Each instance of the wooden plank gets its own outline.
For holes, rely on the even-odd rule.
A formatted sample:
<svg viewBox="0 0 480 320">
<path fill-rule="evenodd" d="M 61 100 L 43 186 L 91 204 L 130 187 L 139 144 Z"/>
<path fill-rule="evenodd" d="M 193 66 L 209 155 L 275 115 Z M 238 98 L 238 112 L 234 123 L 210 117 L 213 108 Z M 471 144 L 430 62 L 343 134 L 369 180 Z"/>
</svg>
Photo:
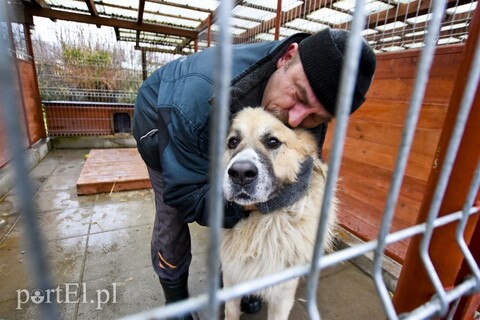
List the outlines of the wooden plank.
<svg viewBox="0 0 480 320">
<path fill-rule="evenodd" d="M 369 121 L 362 119 L 356 119 L 351 122 L 347 130 L 347 137 L 354 139 L 367 141 L 386 146 L 399 146 L 403 134 L 404 128 L 401 124 L 389 124 L 378 121 Z M 417 128 L 412 147 L 412 151 L 420 154 L 433 155 L 440 135 L 440 129 L 421 128 Z"/>
<path fill-rule="evenodd" d="M 384 146 L 371 142 L 353 139 L 348 137 L 345 139 L 344 156 L 359 161 L 359 162 L 374 165 L 387 170 L 393 170 L 396 161 L 396 157 L 398 152 L 397 147 Z M 429 174 L 433 157 L 428 155 L 411 152 L 405 174 L 411 177 L 424 181 L 428 179 Z"/>
<path fill-rule="evenodd" d="M 362 107 L 351 116 L 351 123 L 356 119 L 361 119 L 371 121 L 379 121 L 391 124 L 399 125 L 403 125 L 407 114 L 408 104 L 403 101 L 388 101 L 377 99 L 369 99 Z M 446 104 L 423 103 L 422 109 L 418 123 L 418 127 L 424 128 L 439 129 L 441 128 L 446 112 Z"/>
<path fill-rule="evenodd" d="M 118 113 L 126 113 L 130 115 L 131 120 L 133 117 L 133 106 L 125 106 L 121 105 L 115 106 L 96 104 L 87 105 L 80 103 L 76 104 L 72 103 L 70 104 L 46 105 L 45 109 L 48 129 L 50 135 L 75 134 L 114 134 L 113 114 Z"/>
<path fill-rule="evenodd" d="M 125 148 L 121 149 L 92 149 L 89 154 L 83 168 L 77 181 L 77 193 L 81 195 L 131 190 L 150 188 L 151 186 L 146 166 L 136 148 Z"/>
<path fill-rule="evenodd" d="M 378 232 L 379 222 L 378 217 L 380 213 L 373 215 L 371 214 L 376 210 L 367 203 L 353 197 L 348 194 L 339 191 L 338 196 L 341 203 L 338 217 L 341 225 L 343 227 L 350 231 L 364 241 L 368 241 L 374 239 L 378 236 Z M 409 239 L 406 239 L 388 246 L 387 248 L 389 256 L 399 262 L 402 262 L 408 247 Z M 393 226 L 392 224 L 391 232 L 399 230 L 409 226 L 408 225 L 396 222 Z"/>
<path fill-rule="evenodd" d="M 375 79 L 384 78 L 414 78 L 416 74 L 417 69 L 420 58 L 420 50 L 406 50 L 408 51 L 391 54 L 377 54 L 377 65 L 375 75 Z M 464 49 L 464 45 L 458 46 L 451 46 L 444 48 L 438 48 L 435 55 L 434 61 L 431 68 L 430 73 L 430 78 L 441 76 L 455 76 L 461 63 L 462 56 Z"/>
<path fill-rule="evenodd" d="M 396 78 L 394 74 L 389 78 L 375 78 L 374 84 L 370 89 L 367 95 L 366 106 L 370 99 L 384 100 L 387 104 L 391 101 L 404 101 L 409 103 L 413 90 L 415 79 L 413 78 Z M 448 104 L 449 99 L 452 92 L 454 78 L 452 74 L 451 76 L 435 77 L 430 78 L 427 85 L 425 95 L 423 99 L 423 103 L 438 104 Z"/>
<path fill-rule="evenodd" d="M 391 180 L 393 172 L 390 170 L 366 163 L 362 163 L 353 159 L 347 158 L 343 158 L 340 173 L 340 184 L 345 178 L 345 177 L 350 175 L 354 177 L 354 179 L 360 180 L 361 179 L 374 186 L 380 188 L 387 190 L 390 188 Z M 426 182 L 407 176 L 406 175 L 403 179 L 402 187 L 400 191 L 400 195 L 414 201 L 421 202 L 423 198 L 423 194 L 426 186 Z"/>
<path fill-rule="evenodd" d="M 45 131 L 40 99 L 35 79 L 34 67 L 32 63 L 22 60 L 17 59 L 21 84 L 22 86 L 21 92 L 23 96 L 23 100 L 25 104 L 26 116 L 26 126 L 28 126 L 29 140 L 34 143 L 45 137 Z"/>
<path fill-rule="evenodd" d="M 339 192 L 345 193 L 352 197 L 369 204 L 375 211 L 370 214 L 375 216 L 380 220 L 381 220 L 385 207 L 390 186 L 382 186 L 381 184 L 377 184 L 370 178 L 365 178 L 360 174 L 353 174 L 351 173 L 347 175 L 342 175 L 338 185 Z M 410 226 L 414 225 L 416 220 L 416 215 L 423 199 L 419 194 L 417 199 L 415 199 L 406 195 L 405 191 L 400 193 L 395 210 L 395 218 L 403 224 Z"/>
<path fill-rule="evenodd" d="M 389 180 L 376 178 L 360 172 L 362 167 L 360 164 L 357 172 L 351 166 L 349 171 L 345 170 L 346 166 L 343 166 L 340 174 L 340 180 L 338 184 L 338 189 L 362 201 L 366 202 L 371 206 L 375 208 L 375 212 L 379 212 L 378 218 L 381 219 L 384 210 L 390 187 Z M 411 181 L 404 181 L 395 210 L 395 217 L 410 226 L 414 224 L 416 220 L 415 218 L 423 199 L 423 193 L 426 185 L 419 182 L 415 184 Z"/>
</svg>

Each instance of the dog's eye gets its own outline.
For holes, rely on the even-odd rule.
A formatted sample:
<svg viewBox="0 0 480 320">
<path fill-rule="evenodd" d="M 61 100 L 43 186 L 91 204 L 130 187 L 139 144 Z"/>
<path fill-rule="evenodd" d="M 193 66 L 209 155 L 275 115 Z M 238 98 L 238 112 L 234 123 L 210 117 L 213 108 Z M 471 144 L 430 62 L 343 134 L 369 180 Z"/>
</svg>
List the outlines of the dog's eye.
<svg viewBox="0 0 480 320">
<path fill-rule="evenodd" d="M 229 149 L 233 149 L 237 147 L 240 141 L 238 141 L 240 140 L 234 137 L 231 137 L 228 141 L 228 147 Z"/>
<path fill-rule="evenodd" d="M 266 142 L 267 147 L 274 149 L 278 148 L 281 144 L 281 143 L 277 138 L 271 137 Z"/>
</svg>

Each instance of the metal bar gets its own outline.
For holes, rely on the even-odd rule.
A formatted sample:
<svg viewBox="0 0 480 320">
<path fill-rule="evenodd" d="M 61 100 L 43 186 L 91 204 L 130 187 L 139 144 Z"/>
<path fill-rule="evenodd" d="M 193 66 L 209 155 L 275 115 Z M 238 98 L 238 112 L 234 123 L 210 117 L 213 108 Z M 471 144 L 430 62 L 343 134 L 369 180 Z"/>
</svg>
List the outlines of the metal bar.
<svg viewBox="0 0 480 320">
<path fill-rule="evenodd" d="M 457 309 L 460 302 L 460 298 L 456 300 L 455 300 L 451 307 L 450 308 L 449 312 L 448 310 L 448 316 L 447 314 L 446 320 L 453 320 L 454 315 Z"/>
<path fill-rule="evenodd" d="M 282 282 L 307 275 L 311 270 L 310 264 L 289 268 L 281 272 L 238 284 L 232 287 L 222 289 L 218 291 L 218 300 L 225 301 L 251 293 L 276 284 Z M 180 313 L 195 311 L 205 307 L 208 302 L 208 295 L 204 294 L 187 300 L 130 316 L 122 319 L 129 320 L 156 318 L 162 319 L 176 315 Z M 378 244 L 378 240 L 374 240 L 336 252 L 323 257 L 318 265 L 318 269 L 324 269 L 365 254 L 374 250 Z M 386 240 L 387 245 L 391 244 L 424 232 L 427 224 L 423 223 L 387 235 Z M 435 228 L 447 225 L 462 218 L 463 211 L 459 211 L 443 216 L 435 220 L 434 225 Z M 480 207 L 472 207 L 468 212 L 468 216 L 474 215 L 480 213 Z"/>
<path fill-rule="evenodd" d="M 382 276 L 382 265 L 383 257 L 386 245 L 386 237 L 391 227 L 408 159 L 421 109 L 423 99 L 426 89 L 430 70 L 433 63 L 435 48 L 435 40 L 438 34 L 445 4 L 438 0 L 433 9 L 433 17 L 428 27 L 428 32 L 429 38 L 424 49 L 421 54 L 419 66 L 407 116 L 404 127 L 404 131 L 396 164 L 379 232 L 378 239 L 379 243 L 375 251 L 373 271 L 373 276 L 377 290 L 389 319 L 398 319 L 396 312 Z"/>
<path fill-rule="evenodd" d="M 440 175 L 428 215 L 427 222 L 427 229 L 421 242 L 420 247 L 420 254 L 426 268 L 428 274 L 442 303 L 442 315 L 448 310 L 448 305 L 445 299 L 445 290 L 429 255 L 428 250 L 431 240 L 433 232 L 433 222 L 439 214 L 441 204 L 447 187 L 448 181 L 454 165 L 455 160 L 465 128 L 471 108 L 473 100 L 480 77 L 480 41 L 476 48 L 476 53 L 471 71 L 468 78 L 468 82 L 460 105 L 460 109 L 456 119 L 454 130 L 452 134 Z"/>
<path fill-rule="evenodd" d="M 215 67 L 214 78 L 214 92 L 215 96 L 214 107 L 212 113 L 212 128 L 210 134 L 211 139 L 210 150 L 210 166 L 209 170 L 210 174 L 209 180 L 210 184 L 208 203 L 209 213 L 210 239 L 208 255 L 208 284 L 209 302 L 207 311 L 208 319 L 218 319 L 220 300 L 219 302 L 217 294 L 220 282 L 219 272 L 220 266 L 219 258 L 220 242 L 220 229 L 223 225 L 224 207 L 222 184 L 224 165 L 222 159 L 224 151 L 224 142 L 227 134 L 229 107 L 230 103 L 230 91 L 232 55 L 231 35 L 229 23 L 230 14 L 232 10 L 232 0 L 221 1 L 219 15 L 219 43 L 216 49 L 216 60 L 220 65 Z"/>
<path fill-rule="evenodd" d="M 23 152 L 23 141 L 24 135 L 21 129 L 22 127 L 21 122 L 19 118 L 20 100 L 16 93 L 19 92 L 19 88 L 13 85 L 18 83 L 18 74 L 12 70 L 12 59 L 16 59 L 16 57 L 10 57 L 8 50 L 9 45 L 2 45 L 0 48 L 0 104 L 2 107 L 4 124 L 8 135 L 9 150 L 11 151 L 12 158 L 11 162 L 13 166 L 16 176 L 15 184 L 18 191 L 19 202 L 22 206 L 21 210 L 24 220 L 24 225 L 26 237 L 26 244 L 29 260 L 29 268 L 32 275 L 33 282 L 36 287 L 44 292 L 49 289 L 53 288 L 48 269 L 47 262 L 40 230 L 37 221 L 35 206 L 33 202 L 33 194 L 28 176 L 28 167 Z M 45 319 L 58 319 L 58 314 L 57 305 L 53 303 L 43 303 L 41 306 L 41 313 Z M 0 6 L 0 21 L 8 21 L 7 16 L 8 14 L 6 6 L 10 3 L 5 3 Z M 6 27 L 11 29 L 9 22 Z"/>
<path fill-rule="evenodd" d="M 434 296 L 430 301 L 423 305 L 422 305 L 410 313 L 408 314 L 402 314 L 402 319 L 408 320 L 431 319 L 435 315 L 442 313 L 443 303 L 438 297 L 439 296 Z M 445 294 L 445 300 L 448 304 L 459 299 L 461 297 L 468 294 L 471 294 L 475 287 L 476 283 L 475 279 L 471 278 L 466 280 Z"/>
<path fill-rule="evenodd" d="M 366 18 L 364 14 L 365 4 L 365 0 L 357 0 L 353 17 L 351 33 L 348 38 L 344 62 L 342 68 L 342 72 L 335 117 L 337 121 L 333 139 L 333 147 L 329 162 L 329 167 L 321 210 L 321 215 L 317 232 L 313 254 L 310 273 L 308 277 L 307 288 L 307 307 L 310 318 L 316 320 L 320 319 L 320 314 L 318 310 L 316 295 L 320 273 L 319 265 L 323 254 L 323 244 L 327 226 L 333 196 L 340 169 L 341 161 L 348 122 L 348 118 L 353 98 L 354 87 L 358 72 L 362 43 L 361 32 Z"/>
<path fill-rule="evenodd" d="M 207 47 L 210 47 L 211 45 L 211 35 L 212 19 L 212 14 L 210 14 L 207 19 L 208 21 L 207 39 Z"/>
<path fill-rule="evenodd" d="M 145 50 L 141 50 L 142 69 L 142 78 L 144 81 L 146 80 L 148 76 L 147 67 L 147 63 L 146 52 Z"/>
</svg>

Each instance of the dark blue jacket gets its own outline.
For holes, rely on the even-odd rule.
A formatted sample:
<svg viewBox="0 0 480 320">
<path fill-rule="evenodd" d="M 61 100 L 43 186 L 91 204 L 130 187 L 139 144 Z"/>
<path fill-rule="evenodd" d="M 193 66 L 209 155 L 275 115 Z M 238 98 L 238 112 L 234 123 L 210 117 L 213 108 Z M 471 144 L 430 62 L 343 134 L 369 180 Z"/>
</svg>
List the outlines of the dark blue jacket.
<svg viewBox="0 0 480 320">
<path fill-rule="evenodd" d="M 209 129 L 210 111 L 213 106 L 214 84 L 214 68 L 218 67 L 215 61 L 214 47 L 201 52 L 177 59 L 160 68 L 147 78 L 139 89 L 135 104 L 133 131 L 139 152 L 147 165 L 151 168 L 162 172 L 164 181 L 164 200 L 167 205 L 174 207 L 184 213 L 184 221 L 189 222 L 196 221 L 203 225 L 208 225 L 207 198 L 209 186 L 208 181 L 209 159 Z M 296 34 L 284 40 L 254 44 L 233 45 L 232 57 L 231 115 L 246 106 L 259 106 L 267 80 L 276 69 L 276 63 L 291 43 L 300 41 L 309 34 Z M 243 210 L 233 205 L 227 205 L 225 212 L 225 227 L 231 227 L 243 217 Z M 320 136 L 324 134 L 325 129 L 322 125 Z"/>
</svg>

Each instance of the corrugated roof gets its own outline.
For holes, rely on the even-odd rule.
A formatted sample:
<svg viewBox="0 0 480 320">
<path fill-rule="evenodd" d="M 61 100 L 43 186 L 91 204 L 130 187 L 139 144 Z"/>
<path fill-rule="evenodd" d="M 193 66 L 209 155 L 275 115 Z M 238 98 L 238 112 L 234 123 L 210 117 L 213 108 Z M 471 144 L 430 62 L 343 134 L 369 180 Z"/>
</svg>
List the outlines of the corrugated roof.
<svg viewBox="0 0 480 320">
<path fill-rule="evenodd" d="M 114 27 L 119 41 L 135 42 L 137 49 L 162 52 L 187 54 L 214 44 L 217 30 L 216 13 L 220 2 L 216 0 L 191 1 L 183 0 L 23 0 L 27 15 L 38 16 Z M 355 9 L 355 0 L 339 0 L 313 1 L 281 0 L 281 13 L 277 19 L 277 0 L 237 0 L 232 11 L 231 25 L 235 43 L 254 42 L 281 39 L 297 32 L 315 32 L 327 27 L 348 29 Z M 366 0 L 365 11 L 368 15 L 364 35 L 377 52 L 417 48 L 422 46 L 427 24 L 430 18 L 430 2 L 418 0 Z M 465 41 L 473 11 L 477 5 L 477 1 L 469 0 L 447 0 L 447 6 L 438 44 L 460 43 Z M 276 20 L 280 24 L 278 36 L 275 35 Z"/>
</svg>

